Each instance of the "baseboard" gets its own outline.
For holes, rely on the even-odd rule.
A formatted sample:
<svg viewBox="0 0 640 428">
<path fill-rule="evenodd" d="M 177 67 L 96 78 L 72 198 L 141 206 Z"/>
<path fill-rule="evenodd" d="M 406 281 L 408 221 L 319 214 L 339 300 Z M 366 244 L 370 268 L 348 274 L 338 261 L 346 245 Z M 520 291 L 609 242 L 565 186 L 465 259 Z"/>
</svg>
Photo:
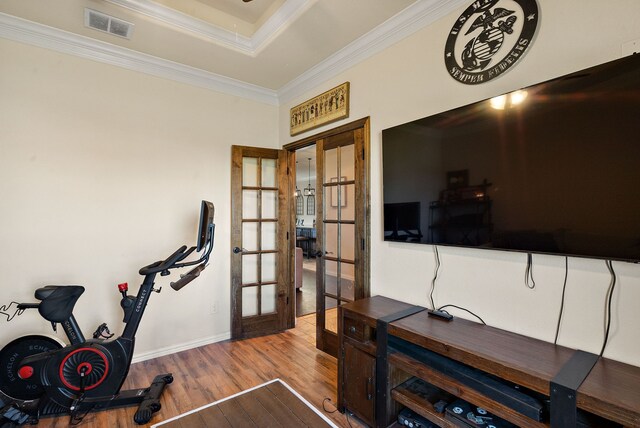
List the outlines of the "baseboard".
<svg viewBox="0 0 640 428">
<path fill-rule="evenodd" d="M 141 353 L 135 353 L 132 359 L 132 363 L 135 363 L 172 354 L 206 345 L 223 341 L 231 338 L 230 331 L 219 335 L 206 337 L 206 338 L 167 347 L 152 351 Z"/>
</svg>

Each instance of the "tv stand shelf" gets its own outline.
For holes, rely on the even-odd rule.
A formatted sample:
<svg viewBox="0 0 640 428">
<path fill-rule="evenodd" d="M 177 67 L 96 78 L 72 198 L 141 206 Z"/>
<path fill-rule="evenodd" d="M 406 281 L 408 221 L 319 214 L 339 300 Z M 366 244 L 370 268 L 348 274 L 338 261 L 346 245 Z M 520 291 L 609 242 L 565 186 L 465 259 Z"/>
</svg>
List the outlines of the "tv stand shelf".
<svg viewBox="0 0 640 428">
<path fill-rule="evenodd" d="M 518 385 L 532 394 L 548 399 L 550 392 L 550 383 L 577 351 L 571 349 L 455 317 L 450 323 L 430 316 L 421 308 L 377 296 L 341 306 L 339 335 L 343 351 L 339 359 L 339 408 L 350 410 L 358 395 L 353 393 L 353 388 L 364 382 L 349 378 L 351 360 L 360 367 L 362 358 L 354 358 L 354 350 L 368 355 L 375 369 L 371 376 L 377 386 L 375 394 L 363 387 L 370 394 L 363 399 L 375 410 L 365 421 L 371 426 L 386 427 L 393 425 L 401 408 L 405 406 L 442 427 L 456 426 L 435 410 L 433 404 L 441 399 L 450 402 L 457 397 L 486 409 L 490 412 L 518 426 L 527 427 L 550 427 L 546 414 L 540 422 L 517 406 L 459 375 L 466 370 L 477 372 L 490 383 L 494 380 L 509 385 Z M 640 427 L 640 368 L 601 357 L 576 392 L 576 404 L 578 409 L 627 427 Z M 353 322 L 360 322 L 375 333 L 375 340 L 367 342 L 367 347 L 353 347 Z M 411 390 L 411 378 L 425 381 L 433 387 L 433 391 L 420 395 Z M 398 310 L 397 320 L 392 311 L 380 311 L 380 306 L 393 307 L 392 302 Z M 454 370 L 443 370 L 437 361 L 446 361 Z M 344 359 L 344 343 L 349 347 L 349 357 Z M 381 320 L 387 324 L 385 329 L 381 329 Z M 351 398 L 346 403 L 343 399 L 345 395 Z M 431 354 L 436 360 L 429 360 Z M 348 325 L 352 331 L 345 330 Z"/>
<path fill-rule="evenodd" d="M 432 387 L 426 397 L 421 393 L 416 391 L 412 386 L 416 384 L 416 379 L 411 379 L 394 388 L 391 392 L 392 399 L 401 404 L 412 409 L 417 413 L 434 423 L 444 428 L 457 428 L 453 423 L 443 418 L 442 414 L 436 411 L 433 406 L 440 400 L 450 401 L 454 396 L 434 387 Z"/>
</svg>

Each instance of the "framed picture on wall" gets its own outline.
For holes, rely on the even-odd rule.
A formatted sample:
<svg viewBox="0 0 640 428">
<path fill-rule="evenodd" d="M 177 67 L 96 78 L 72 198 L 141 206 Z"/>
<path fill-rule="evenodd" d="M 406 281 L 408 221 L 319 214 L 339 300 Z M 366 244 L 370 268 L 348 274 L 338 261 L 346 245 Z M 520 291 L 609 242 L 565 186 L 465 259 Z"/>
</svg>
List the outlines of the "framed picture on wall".
<svg viewBox="0 0 640 428">
<path fill-rule="evenodd" d="M 293 136 L 314 128 L 342 119 L 349 117 L 349 95 L 350 85 L 348 81 L 294 107 L 290 111 L 290 135 Z"/>
</svg>

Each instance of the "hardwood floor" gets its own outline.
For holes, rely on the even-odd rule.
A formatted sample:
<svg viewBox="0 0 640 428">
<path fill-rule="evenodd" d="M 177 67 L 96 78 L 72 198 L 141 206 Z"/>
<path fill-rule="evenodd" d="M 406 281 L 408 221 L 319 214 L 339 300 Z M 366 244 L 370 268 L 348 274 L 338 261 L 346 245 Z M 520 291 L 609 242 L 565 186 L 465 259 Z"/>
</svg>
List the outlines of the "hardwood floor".
<svg viewBox="0 0 640 428">
<path fill-rule="evenodd" d="M 138 363 L 132 365 L 123 389 L 148 386 L 156 374 L 171 372 L 176 380 L 165 389 L 161 402 L 162 408 L 147 426 L 199 407 L 276 378 L 282 379 L 319 410 L 341 427 L 363 427 L 359 422 L 338 412 L 327 413 L 336 409 L 337 359 L 315 349 L 315 314 L 297 318 L 297 327 L 279 334 L 239 341 L 226 341 Z M 132 420 L 136 407 L 87 414 L 81 425 L 83 427 L 138 427 Z M 70 422 L 68 417 L 42 419 L 37 427 L 67 427 Z M 327 411 L 323 411 L 323 401 L 326 397 L 331 399 L 324 404 Z"/>
</svg>

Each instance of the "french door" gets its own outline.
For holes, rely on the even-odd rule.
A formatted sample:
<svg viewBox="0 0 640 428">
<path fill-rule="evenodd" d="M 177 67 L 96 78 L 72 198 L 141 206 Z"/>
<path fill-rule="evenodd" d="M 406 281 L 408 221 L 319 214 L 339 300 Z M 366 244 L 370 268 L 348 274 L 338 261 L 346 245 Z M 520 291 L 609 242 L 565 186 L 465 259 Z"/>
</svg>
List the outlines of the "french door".
<svg viewBox="0 0 640 428">
<path fill-rule="evenodd" d="M 338 350 L 338 306 L 369 296 L 368 261 L 369 242 L 368 193 L 367 187 L 368 175 L 367 167 L 368 153 L 368 118 L 337 129 L 324 135 L 316 140 L 317 166 L 317 183 L 321 183 L 322 190 L 316 200 L 317 227 L 316 250 L 316 347 L 332 355 L 337 356 Z"/>
<path fill-rule="evenodd" d="M 232 338 L 237 339 L 273 333 L 292 326 L 290 298 L 292 287 L 289 280 L 288 236 L 289 220 L 288 203 L 287 153 L 283 150 L 238 146 L 232 146 L 232 184 L 231 284 Z"/>
</svg>

